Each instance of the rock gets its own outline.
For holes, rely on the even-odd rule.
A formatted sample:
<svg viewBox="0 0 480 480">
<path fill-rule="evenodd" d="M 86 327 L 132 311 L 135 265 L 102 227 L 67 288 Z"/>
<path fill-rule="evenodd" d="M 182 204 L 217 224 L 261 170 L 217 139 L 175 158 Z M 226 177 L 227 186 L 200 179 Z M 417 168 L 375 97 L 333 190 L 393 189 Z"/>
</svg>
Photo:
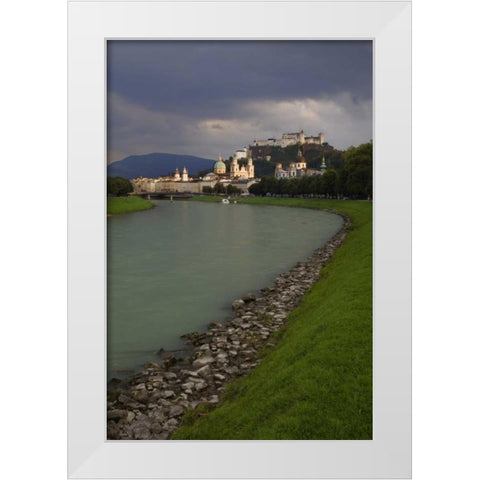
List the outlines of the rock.
<svg viewBox="0 0 480 480">
<path fill-rule="evenodd" d="M 132 393 L 133 398 L 139 402 L 144 403 L 144 404 L 148 403 L 149 397 L 149 393 L 145 390 L 137 390 Z"/>
<path fill-rule="evenodd" d="M 195 384 L 195 390 L 197 391 L 201 391 L 207 388 L 207 386 L 208 386 L 206 382 L 202 382 L 204 383 L 199 383 Z"/>
<path fill-rule="evenodd" d="M 210 376 L 211 374 L 211 369 L 209 365 L 205 365 L 205 366 L 201 368 L 196 372 L 199 376 L 204 378 Z"/>
<path fill-rule="evenodd" d="M 183 414 L 184 410 L 184 408 L 178 405 L 175 405 L 170 408 L 169 415 L 172 417 L 177 417 Z"/>
<path fill-rule="evenodd" d="M 153 434 L 160 434 L 164 432 L 164 430 L 161 424 L 157 422 L 154 423 L 153 422 L 150 428 L 150 429 Z"/>
<path fill-rule="evenodd" d="M 232 308 L 234 311 L 242 308 L 245 306 L 245 302 L 241 299 L 236 299 L 232 304 Z"/>
<path fill-rule="evenodd" d="M 193 361 L 192 366 L 197 369 L 209 364 L 213 362 L 215 360 L 214 359 L 211 355 L 207 354 L 200 357 Z"/>
<path fill-rule="evenodd" d="M 116 440 L 120 439 L 120 429 L 117 424 L 113 421 L 109 421 L 107 424 L 107 439 Z"/>
<path fill-rule="evenodd" d="M 107 419 L 109 420 L 113 420 L 117 421 L 119 420 L 127 417 L 128 412 L 127 410 L 123 410 L 115 409 L 116 410 L 111 410 L 107 412 Z"/>
<path fill-rule="evenodd" d="M 132 402 L 132 398 L 124 394 L 120 394 L 118 398 L 118 402 L 124 404 L 126 404 Z"/>
<path fill-rule="evenodd" d="M 166 399 L 171 398 L 175 396 L 175 392 L 170 390 L 166 390 L 166 391 L 161 392 L 161 397 Z"/>
<path fill-rule="evenodd" d="M 171 418 L 165 423 L 165 427 L 166 427 L 171 430 L 173 430 L 178 424 L 178 420 Z"/>
<path fill-rule="evenodd" d="M 256 295 L 253 293 L 246 293 L 242 298 L 243 302 L 246 303 L 252 302 L 256 300 Z"/>
<path fill-rule="evenodd" d="M 151 438 L 151 433 L 150 429 L 146 423 L 142 422 L 139 422 L 134 425 L 132 423 L 132 431 L 135 439 L 140 440 L 147 440 Z"/>
</svg>

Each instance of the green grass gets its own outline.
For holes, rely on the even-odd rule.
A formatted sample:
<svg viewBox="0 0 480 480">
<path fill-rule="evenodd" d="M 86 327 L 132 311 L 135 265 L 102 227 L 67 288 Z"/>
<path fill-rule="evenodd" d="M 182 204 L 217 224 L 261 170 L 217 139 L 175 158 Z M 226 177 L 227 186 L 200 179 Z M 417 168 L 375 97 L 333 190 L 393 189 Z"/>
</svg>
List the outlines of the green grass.
<svg viewBox="0 0 480 480">
<path fill-rule="evenodd" d="M 372 206 L 371 202 L 326 200 L 252 198 L 242 199 L 241 203 L 278 205 L 322 209 L 333 209 L 346 214 L 352 219 L 352 228 L 342 246 L 337 249 L 331 262 L 321 271 L 320 279 L 305 296 L 300 306 L 288 316 L 288 324 L 279 334 L 278 344 L 266 353 L 261 364 L 247 376 L 231 383 L 217 408 L 210 412 L 203 408 L 198 416 L 194 410 L 187 413 L 188 424 L 175 431 L 174 439 L 359 439 L 372 439 Z M 203 197 L 202 201 L 220 201 L 211 197 Z"/>
<path fill-rule="evenodd" d="M 107 197 L 107 214 L 118 214 L 134 212 L 138 211 L 147 210 L 155 206 L 151 202 L 142 198 L 135 196 L 129 197 Z"/>
</svg>

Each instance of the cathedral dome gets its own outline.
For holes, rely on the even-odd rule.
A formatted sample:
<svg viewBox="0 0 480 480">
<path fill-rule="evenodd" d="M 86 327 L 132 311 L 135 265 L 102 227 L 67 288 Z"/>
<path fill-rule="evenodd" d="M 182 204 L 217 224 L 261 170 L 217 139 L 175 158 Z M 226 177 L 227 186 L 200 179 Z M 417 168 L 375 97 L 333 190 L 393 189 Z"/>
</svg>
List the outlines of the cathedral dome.
<svg viewBox="0 0 480 480">
<path fill-rule="evenodd" d="M 215 163 L 213 168 L 213 172 L 217 174 L 222 174 L 226 173 L 226 165 L 223 161 L 221 156 L 219 156 L 218 159 L 219 160 Z"/>
</svg>

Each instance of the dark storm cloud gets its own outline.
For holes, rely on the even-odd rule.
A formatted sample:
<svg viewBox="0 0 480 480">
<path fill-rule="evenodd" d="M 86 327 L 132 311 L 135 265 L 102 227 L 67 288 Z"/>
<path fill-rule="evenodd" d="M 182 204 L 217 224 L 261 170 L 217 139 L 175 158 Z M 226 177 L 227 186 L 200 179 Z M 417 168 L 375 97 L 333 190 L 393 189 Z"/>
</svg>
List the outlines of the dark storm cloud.
<svg viewBox="0 0 480 480">
<path fill-rule="evenodd" d="M 107 46 L 108 98 L 108 139 L 109 163 L 131 154 L 159 151 L 213 157 L 220 152 L 229 156 L 234 149 L 250 144 L 254 138 L 278 137 L 283 132 L 304 130 L 309 135 L 325 132 L 327 141 L 336 147 L 343 148 L 369 140 L 372 136 L 372 47 L 370 41 L 109 41 Z"/>
<path fill-rule="evenodd" d="M 220 114 L 234 107 L 240 100 L 273 99 L 279 100 L 322 95 L 326 96 L 348 91 L 357 99 L 372 99 L 372 57 L 371 42 L 367 41 L 148 41 L 109 41 L 108 46 L 108 87 L 110 92 L 114 92 L 140 105 L 156 110 L 182 112 L 197 116 Z"/>
</svg>

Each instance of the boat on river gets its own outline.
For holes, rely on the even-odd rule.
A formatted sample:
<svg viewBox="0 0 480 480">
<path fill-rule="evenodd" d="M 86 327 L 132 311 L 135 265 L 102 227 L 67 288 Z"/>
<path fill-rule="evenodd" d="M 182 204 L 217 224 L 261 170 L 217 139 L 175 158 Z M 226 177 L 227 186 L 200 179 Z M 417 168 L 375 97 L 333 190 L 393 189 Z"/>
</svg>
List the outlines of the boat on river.
<svg viewBox="0 0 480 480">
<path fill-rule="evenodd" d="M 230 202 L 231 201 L 227 198 L 223 198 L 221 201 L 222 204 L 229 204 Z"/>
</svg>

